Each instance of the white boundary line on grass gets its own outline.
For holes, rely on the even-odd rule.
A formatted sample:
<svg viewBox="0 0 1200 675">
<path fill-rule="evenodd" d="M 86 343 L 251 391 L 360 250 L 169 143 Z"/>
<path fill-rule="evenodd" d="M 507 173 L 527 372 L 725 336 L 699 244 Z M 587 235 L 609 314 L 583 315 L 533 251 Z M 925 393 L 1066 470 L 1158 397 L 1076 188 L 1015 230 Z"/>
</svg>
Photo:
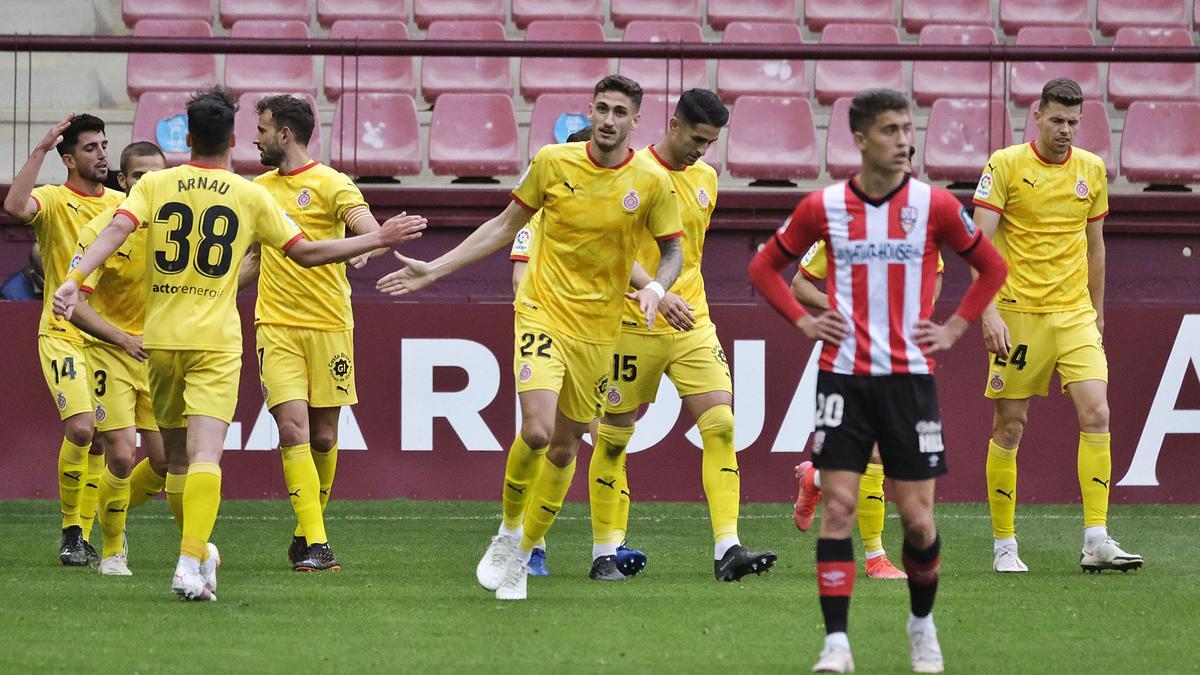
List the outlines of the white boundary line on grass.
<svg viewBox="0 0 1200 675">
<path fill-rule="evenodd" d="M 325 521 L 376 521 L 380 522 L 401 521 L 499 521 L 500 513 L 481 515 L 457 515 L 435 516 L 406 515 L 384 516 L 326 515 Z M 1129 520 L 1200 520 L 1200 514 L 1160 515 L 1148 515 L 1134 514 L 1115 518 L 1117 522 Z M 217 515 L 220 521 L 294 521 L 294 515 L 275 516 Z M 629 521 L 646 522 L 689 521 L 709 521 L 708 516 L 678 516 L 666 517 L 630 516 Z M 1077 520 L 1082 516 L 1059 514 L 1022 514 L 1021 520 Z M 989 515 L 946 514 L 934 516 L 938 520 L 991 520 Z M 782 515 L 742 515 L 738 520 L 753 520 L 790 519 L 790 514 Z M 49 518 L 50 514 L 7 514 L 4 518 L 11 519 L 35 520 Z M 559 516 L 556 521 L 590 521 L 590 516 Z M 130 514 L 129 519 L 142 520 L 161 519 L 161 516 Z M 891 513 L 887 519 L 898 520 L 899 516 Z"/>
</svg>

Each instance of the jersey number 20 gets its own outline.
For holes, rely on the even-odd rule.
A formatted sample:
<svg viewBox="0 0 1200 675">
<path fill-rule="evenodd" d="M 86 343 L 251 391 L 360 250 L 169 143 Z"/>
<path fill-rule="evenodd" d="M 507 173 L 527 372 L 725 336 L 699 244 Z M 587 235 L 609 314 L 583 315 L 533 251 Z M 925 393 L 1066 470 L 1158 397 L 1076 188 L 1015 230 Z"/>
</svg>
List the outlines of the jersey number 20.
<svg viewBox="0 0 1200 675">
<path fill-rule="evenodd" d="M 168 202 L 159 209 L 155 221 L 172 227 L 166 234 L 167 249 L 155 250 L 154 259 L 156 269 L 165 274 L 176 274 L 185 270 L 190 262 L 202 276 L 213 278 L 223 277 L 229 270 L 233 262 L 233 243 L 238 235 L 238 216 L 225 205 L 213 205 L 203 211 L 199 223 L 200 237 L 193 260 L 189 236 L 196 223 L 192 210 L 186 203 Z M 224 225 L 218 231 L 218 222 Z"/>
</svg>

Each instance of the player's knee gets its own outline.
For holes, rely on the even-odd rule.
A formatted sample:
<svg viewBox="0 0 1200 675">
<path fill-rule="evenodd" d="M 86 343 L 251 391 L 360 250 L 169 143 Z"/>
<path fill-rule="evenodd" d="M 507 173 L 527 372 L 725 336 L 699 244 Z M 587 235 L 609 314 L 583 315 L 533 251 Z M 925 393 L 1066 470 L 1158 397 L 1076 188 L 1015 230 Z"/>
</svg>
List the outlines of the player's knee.
<svg viewBox="0 0 1200 675">
<path fill-rule="evenodd" d="M 936 528 L 931 512 L 908 517 L 910 518 L 904 522 L 905 540 L 919 549 L 924 549 L 931 545 L 936 537 Z"/>
<path fill-rule="evenodd" d="M 1109 428 L 1110 412 L 1107 401 L 1101 400 L 1095 403 L 1079 407 L 1079 419 L 1081 430 L 1085 432 L 1094 433 L 1107 433 Z"/>
<path fill-rule="evenodd" d="M 168 471 L 169 466 L 165 458 L 165 456 L 160 458 L 149 455 L 148 459 L 151 470 L 158 476 L 165 476 Z"/>
<path fill-rule="evenodd" d="M 68 441 L 78 446 L 89 446 L 93 441 L 93 434 L 94 428 L 92 422 L 84 415 L 78 415 L 69 419 L 65 426 L 64 434 Z"/>
<path fill-rule="evenodd" d="M 1010 448 L 1017 447 L 1023 435 L 1027 420 L 1027 414 L 1023 411 L 1018 413 L 1012 412 L 1004 414 L 996 413 L 993 424 L 993 438 L 1000 446 Z"/>
<path fill-rule="evenodd" d="M 564 468 L 570 465 L 576 458 L 578 444 L 576 443 L 574 448 L 567 446 L 551 445 L 546 454 L 548 461 L 560 468 Z"/>
<path fill-rule="evenodd" d="M 535 421 L 527 421 L 522 424 L 520 434 L 522 439 L 532 450 L 540 450 L 549 445 L 552 432 L 552 427 Z"/>
<path fill-rule="evenodd" d="M 727 405 L 717 405 L 704 412 L 697 420 L 697 427 L 702 434 L 709 435 L 719 438 L 724 446 L 732 445 L 734 436 L 734 417 L 731 407 Z"/>
<path fill-rule="evenodd" d="M 313 429 L 311 433 L 310 443 L 312 451 L 327 453 L 337 444 L 337 435 L 336 428 L 332 429 Z"/>
<path fill-rule="evenodd" d="M 132 445 L 128 447 L 120 443 L 115 443 L 110 447 L 106 453 L 105 462 L 110 471 L 116 476 L 122 478 L 128 477 L 131 473 L 136 463 L 135 458 L 135 451 Z"/>
<path fill-rule="evenodd" d="M 302 444 L 307 441 L 307 431 L 306 426 L 297 420 L 287 416 L 281 416 L 277 421 L 281 446 L 290 446 Z"/>
</svg>

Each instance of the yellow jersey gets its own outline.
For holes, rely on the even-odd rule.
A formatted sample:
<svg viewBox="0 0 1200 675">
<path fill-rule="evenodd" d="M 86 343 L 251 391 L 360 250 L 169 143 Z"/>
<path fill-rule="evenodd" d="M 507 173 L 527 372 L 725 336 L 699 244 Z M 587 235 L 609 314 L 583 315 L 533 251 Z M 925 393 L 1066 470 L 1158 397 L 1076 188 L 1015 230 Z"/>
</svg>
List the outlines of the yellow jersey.
<svg viewBox="0 0 1200 675">
<path fill-rule="evenodd" d="M 631 149 L 625 161 L 613 168 L 597 165 L 590 154 L 590 142 L 547 145 L 540 150 L 513 191 L 512 199 L 530 211 L 544 210 L 541 222 L 534 235 L 533 245 L 537 253 L 530 260 L 515 301 L 516 311 L 542 321 L 580 341 L 596 344 L 615 344 L 619 336 L 624 292 L 628 287 L 633 260 L 645 229 L 656 241 L 682 236 L 679 214 L 670 178 L 657 162 Z"/>
<path fill-rule="evenodd" d="M 297 225 L 280 209 L 266 189 L 225 169 L 190 163 L 146 174 L 116 211 L 133 219 L 138 226 L 147 228 L 146 261 L 148 295 L 145 319 L 144 346 L 151 349 L 241 352 L 241 329 L 236 304 L 238 267 L 252 241 L 285 250 L 304 236 Z"/>
<path fill-rule="evenodd" d="M 680 275 L 670 290 L 691 305 L 696 328 L 711 323 L 701 267 L 705 238 L 716 203 L 718 187 L 717 171 L 701 160 L 689 167 L 677 170 L 667 166 L 652 145 L 638 151 L 667 171 L 675 192 L 683 232 L 682 245 L 684 260 Z M 661 335 L 679 332 L 660 317 L 656 321 L 653 329 L 646 329 L 644 316 L 637 302 L 626 299 L 621 330 L 628 333 Z M 645 233 L 640 239 L 636 259 L 649 274 L 653 275 L 659 263 L 660 253 L 657 242 Z"/>
<path fill-rule="evenodd" d="M 77 239 L 81 228 L 100 212 L 116 206 L 125 197 L 124 193 L 103 188 L 97 196 L 85 195 L 65 185 L 43 185 L 32 190 L 31 195 L 37 205 L 37 211 L 30 223 L 34 230 L 42 259 L 45 279 L 42 310 L 38 334 L 55 337 L 79 344 L 83 344 L 83 334 L 69 321 L 55 317 L 53 313 L 53 292 L 65 281 L 68 274 L 77 262 Z"/>
<path fill-rule="evenodd" d="M 827 257 L 825 240 L 818 240 L 808 250 L 801 259 L 800 268 L 805 277 L 813 281 L 824 280 L 827 276 Z M 944 271 L 944 261 L 939 250 L 937 262 L 937 273 L 941 275 Z"/>
<path fill-rule="evenodd" d="M 1072 148 L 1062 163 L 1052 163 L 1040 157 L 1034 141 L 998 150 L 992 155 L 977 186 L 973 199 L 974 205 L 1002 214 L 993 242 L 1010 267 L 1008 277 L 997 297 L 997 305 L 1006 310 L 1033 313 L 1048 313 L 1090 307 L 1086 229 L 1088 223 L 1104 218 L 1108 214 L 1107 179 L 1104 163 L 1097 155 L 1079 148 Z"/>
<path fill-rule="evenodd" d="M 88 277 L 81 288 L 90 294 L 88 303 L 100 317 L 117 328 L 130 335 L 143 335 L 146 306 L 146 228 L 138 228 L 130 235 L 122 246 Z M 77 247 L 81 256 L 101 232 L 100 231 L 110 223 L 117 210 L 114 206 L 97 215 L 80 230 Z M 89 342 L 103 342 L 85 333 L 83 338 Z"/>
<path fill-rule="evenodd" d="M 354 327 L 350 298 L 351 290 L 344 263 L 305 268 L 286 258 L 280 249 L 265 247 L 262 251 L 256 310 L 256 325 L 271 324 L 328 331 L 342 331 Z M 285 175 L 275 170 L 258 176 L 254 182 L 265 187 L 277 203 L 300 228 L 306 239 L 314 241 L 345 238 L 345 216 L 352 208 L 368 206 L 362 193 L 347 175 L 314 161 Z"/>
</svg>

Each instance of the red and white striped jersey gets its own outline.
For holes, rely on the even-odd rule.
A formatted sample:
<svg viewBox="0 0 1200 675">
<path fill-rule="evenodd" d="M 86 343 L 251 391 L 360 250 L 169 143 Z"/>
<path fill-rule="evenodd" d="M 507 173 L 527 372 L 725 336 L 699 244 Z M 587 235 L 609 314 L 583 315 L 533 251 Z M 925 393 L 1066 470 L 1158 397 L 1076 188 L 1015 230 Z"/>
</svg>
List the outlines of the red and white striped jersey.
<svg viewBox="0 0 1200 675">
<path fill-rule="evenodd" d="M 914 324 L 931 316 L 936 282 L 939 244 L 945 244 L 962 255 L 970 251 L 982 236 L 957 199 L 947 191 L 908 177 L 894 191 L 877 200 L 868 196 L 852 181 L 834 184 L 803 199 L 775 236 L 780 247 L 794 258 L 804 253 L 809 243 L 820 238 L 826 241 L 828 260 L 827 291 L 831 309 L 847 320 L 848 336 L 839 344 L 824 345 L 819 368 L 836 373 L 858 375 L 931 374 L 934 364 L 913 340 Z"/>
</svg>

